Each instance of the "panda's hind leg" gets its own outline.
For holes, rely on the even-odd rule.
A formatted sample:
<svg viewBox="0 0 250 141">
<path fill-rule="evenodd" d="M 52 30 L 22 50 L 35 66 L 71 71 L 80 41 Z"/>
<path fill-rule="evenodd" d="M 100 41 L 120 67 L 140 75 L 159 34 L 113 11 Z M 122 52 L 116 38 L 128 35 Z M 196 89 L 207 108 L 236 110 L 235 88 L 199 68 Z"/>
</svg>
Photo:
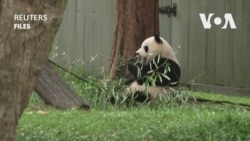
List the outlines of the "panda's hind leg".
<svg viewBox="0 0 250 141">
<path fill-rule="evenodd" d="M 150 98 L 148 94 L 142 91 L 136 91 L 128 95 L 126 102 L 126 105 L 129 106 L 133 106 L 137 104 L 138 103 L 145 103 L 150 102 Z"/>
</svg>

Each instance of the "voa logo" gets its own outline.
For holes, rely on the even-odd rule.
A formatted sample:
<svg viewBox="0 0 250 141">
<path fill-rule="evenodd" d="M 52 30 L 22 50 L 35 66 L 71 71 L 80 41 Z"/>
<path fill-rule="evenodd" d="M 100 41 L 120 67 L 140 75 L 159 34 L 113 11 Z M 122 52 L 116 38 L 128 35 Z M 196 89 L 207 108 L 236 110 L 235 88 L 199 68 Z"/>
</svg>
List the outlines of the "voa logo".
<svg viewBox="0 0 250 141">
<path fill-rule="evenodd" d="M 223 18 L 219 17 L 217 17 L 213 18 L 212 22 L 216 25 L 220 25 L 222 26 L 221 27 L 221 29 L 227 29 L 229 27 L 232 29 L 236 29 L 236 26 L 233 18 L 231 13 L 225 13 L 224 16 L 224 25 L 221 25 L 223 23 L 222 22 Z M 200 13 L 199 15 L 204 28 L 205 29 L 211 29 L 212 25 L 211 24 L 211 20 L 213 16 L 214 16 L 214 13 L 209 13 L 206 17 L 206 14 L 204 13 Z"/>
</svg>

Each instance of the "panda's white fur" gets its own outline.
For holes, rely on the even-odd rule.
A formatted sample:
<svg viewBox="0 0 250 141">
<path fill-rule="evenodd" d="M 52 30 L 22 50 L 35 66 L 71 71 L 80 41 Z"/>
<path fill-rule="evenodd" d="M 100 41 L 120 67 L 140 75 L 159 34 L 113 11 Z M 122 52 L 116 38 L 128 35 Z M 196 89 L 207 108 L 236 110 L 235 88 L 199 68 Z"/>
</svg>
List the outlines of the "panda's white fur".
<svg viewBox="0 0 250 141">
<path fill-rule="evenodd" d="M 161 37 L 159 37 L 161 43 L 156 42 L 155 37 L 155 35 L 144 40 L 141 46 L 136 52 L 136 54 L 143 58 L 144 62 L 142 63 L 147 64 L 150 62 L 156 57 L 159 55 L 164 58 L 166 58 L 170 59 L 176 63 L 179 67 L 179 62 L 173 50 L 167 41 Z M 151 101 L 154 101 L 158 95 L 163 94 L 167 94 L 172 93 L 169 91 L 171 91 L 168 86 L 164 87 L 160 86 L 147 86 L 138 84 L 138 82 L 137 81 L 133 81 L 126 90 L 127 91 L 126 93 L 130 94 L 137 91 L 144 92 L 148 95 Z M 148 51 L 146 52 L 144 47 L 146 46 L 148 47 Z"/>
<path fill-rule="evenodd" d="M 160 37 L 162 44 L 157 43 L 154 36 L 152 36 L 144 40 L 141 46 L 136 52 L 138 55 L 146 59 L 146 61 L 145 63 L 151 62 L 153 58 L 159 55 L 162 57 L 171 59 L 179 65 L 179 62 L 173 50 L 169 44 L 164 38 Z M 150 47 L 149 48 L 148 52 L 145 52 L 144 47 L 146 46 Z"/>
</svg>

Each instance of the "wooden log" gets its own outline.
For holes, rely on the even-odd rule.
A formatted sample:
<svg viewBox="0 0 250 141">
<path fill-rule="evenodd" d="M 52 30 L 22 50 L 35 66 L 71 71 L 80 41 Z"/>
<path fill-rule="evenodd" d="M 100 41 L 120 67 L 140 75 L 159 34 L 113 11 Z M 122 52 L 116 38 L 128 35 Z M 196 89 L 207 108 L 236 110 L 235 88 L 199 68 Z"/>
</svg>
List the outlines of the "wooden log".
<svg viewBox="0 0 250 141">
<path fill-rule="evenodd" d="M 79 108 L 84 109 L 88 109 L 91 107 L 85 102 L 71 89 L 60 77 L 53 69 L 51 65 L 48 63 L 41 72 L 40 76 L 35 86 L 35 90 L 40 97 L 46 102 L 44 103 L 60 108 L 64 109 Z"/>
</svg>

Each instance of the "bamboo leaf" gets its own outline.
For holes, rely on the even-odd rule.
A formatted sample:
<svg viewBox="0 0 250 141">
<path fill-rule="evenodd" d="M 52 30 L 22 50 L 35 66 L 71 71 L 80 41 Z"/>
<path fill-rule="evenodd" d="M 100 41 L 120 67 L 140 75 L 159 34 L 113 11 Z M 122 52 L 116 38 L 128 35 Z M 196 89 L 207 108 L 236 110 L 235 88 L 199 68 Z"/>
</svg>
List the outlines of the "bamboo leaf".
<svg viewBox="0 0 250 141">
<path fill-rule="evenodd" d="M 162 73 L 161 76 L 162 76 L 168 80 L 171 80 L 170 77 L 169 77 L 166 75 Z"/>
</svg>

